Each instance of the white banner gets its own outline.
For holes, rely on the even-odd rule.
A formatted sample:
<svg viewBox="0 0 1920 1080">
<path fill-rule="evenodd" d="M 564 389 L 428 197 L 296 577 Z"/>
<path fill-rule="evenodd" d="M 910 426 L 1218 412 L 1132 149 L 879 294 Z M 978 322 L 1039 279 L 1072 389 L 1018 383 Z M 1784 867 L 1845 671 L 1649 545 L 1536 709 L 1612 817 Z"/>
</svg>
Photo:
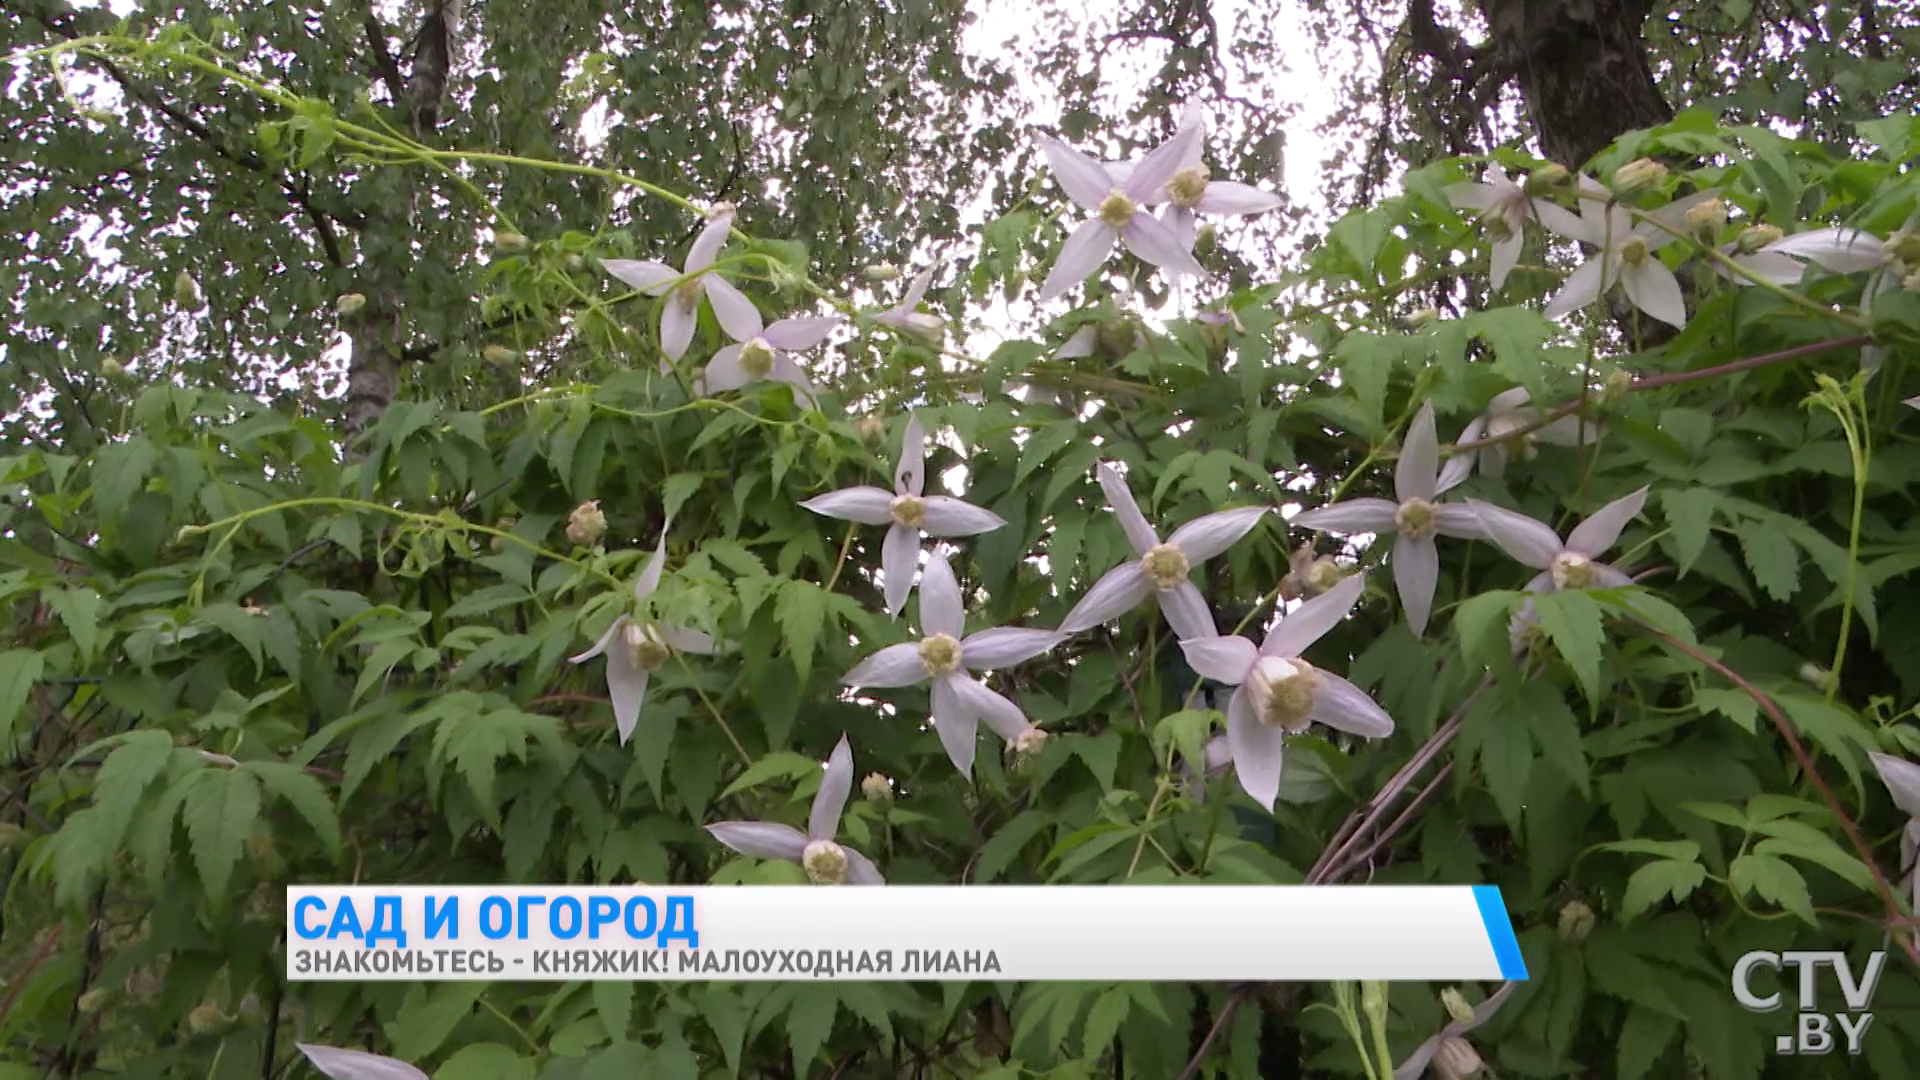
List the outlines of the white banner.
<svg viewBox="0 0 1920 1080">
<path fill-rule="evenodd" d="M 288 889 L 288 978 L 293 981 L 785 980 L 819 978 L 862 980 L 1149 981 L 1515 980 L 1528 977 L 1499 891 L 1493 886 L 1054 886 L 414 887 L 361 885 Z"/>
</svg>

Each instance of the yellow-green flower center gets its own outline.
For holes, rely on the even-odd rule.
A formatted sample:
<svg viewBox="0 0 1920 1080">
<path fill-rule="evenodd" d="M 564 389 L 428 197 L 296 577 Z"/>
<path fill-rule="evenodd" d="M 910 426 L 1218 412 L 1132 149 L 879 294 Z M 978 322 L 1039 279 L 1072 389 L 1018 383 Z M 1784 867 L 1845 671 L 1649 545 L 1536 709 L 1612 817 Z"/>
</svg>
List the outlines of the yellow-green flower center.
<svg viewBox="0 0 1920 1080">
<path fill-rule="evenodd" d="M 1143 569 L 1159 590 L 1167 590 L 1187 581 L 1191 566 L 1187 556 L 1175 545 L 1163 543 L 1150 550 L 1142 558 Z"/>
<path fill-rule="evenodd" d="M 1130 223 L 1137 210 L 1137 203 L 1117 189 L 1111 192 L 1099 206 L 1098 215 L 1102 221 L 1117 229 Z"/>
<path fill-rule="evenodd" d="M 889 510 L 890 515 L 895 522 L 902 526 L 910 528 L 920 528 L 924 526 L 926 509 L 922 498 L 911 495 L 901 495 L 892 500 Z"/>
<path fill-rule="evenodd" d="M 1411 539 L 1422 539 L 1432 535 L 1435 528 L 1435 509 L 1432 503 L 1424 499 L 1412 498 L 1402 503 L 1396 512 L 1395 519 L 1396 528 L 1400 534 Z"/>
<path fill-rule="evenodd" d="M 918 646 L 918 654 L 924 667 L 930 676 L 939 676 L 953 673 L 960 668 L 962 655 L 960 642 L 950 635 L 942 633 L 936 633 L 922 640 Z"/>
<path fill-rule="evenodd" d="M 1638 267 L 1646 262 L 1650 254 L 1649 246 L 1645 238 L 1635 236 L 1627 238 L 1621 245 L 1620 250 L 1621 263 L 1626 267 Z"/>
<path fill-rule="evenodd" d="M 671 655 L 670 649 L 651 628 L 644 628 L 637 624 L 629 623 L 624 632 L 624 639 L 635 667 L 644 672 L 650 672 L 662 667 Z"/>
<path fill-rule="evenodd" d="M 1586 556 L 1572 552 L 1564 552 L 1554 558 L 1549 572 L 1557 589 L 1584 589 L 1592 587 L 1598 578 L 1597 568 Z"/>
<path fill-rule="evenodd" d="M 682 283 L 674 289 L 673 298 L 683 309 L 692 309 L 696 307 L 702 293 L 702 284 L 699 277 L 695 276 Z"/>
<path fill-rule="evenodd" d="M 1193 166 L 1179 170 L 1168 183 L 1168 192 L 1175 205 L 1190 209 L 1196 207 L 1203 196 L 1209 181 L 1209 171 L 1203 166 Z"/>
<path fill-rule="evenodd" d="M 1515 234 L 1512 225 L 1505 215 L 1501 213 L 1496 209 L 1485 214 L 1481 219 L 1482 226 L 1494 241 L 1504 241 L 1509 239 Z"/>
<path fill-rule="evenodd" d="M 1780 228 L 1770 225 L 1755 225 L 1742 230 L 1737 241 L 1739 250 L 1744 253 L 1752 253 L 1772 243 L 1779 241 L 1784 235 Z"/>
<path fill-rule="evenodd" d="M 801 864 L 809 880 L 815 884 L 828 885 L 845 884 L 847 877 L 849 861 L 844 849 L 832 841 L 816 840 L 808 843 L 803 850 Z"/>
<path fill-rule="evenodd" d="M 1043 748 L 1049 737 L 1046 731 L 1034 726 L 1030 726 L 1016 737 L 1012 744 L 1013 751 L 1017 757 L 1026 758 L 1035 755 Z"/>
<path fill-rule="evenodd" d="M 742 368 L 752 379 L 764 379 L 772 371 L 775 360 L 775 350 L 762 338 L 755 338 L 741 346 L 739 360 Z"/>
<path fill-rule="evenodd" d="M 1297 734 L 1307 729 L 1316 695 L 1323 681 L 1308 663 L 1298 658 L 1262 657 L 1255 665 L 1248 685 L 1257 714 L 1263 722 L 1276 726 L 1289 733 Z"/>
</svg>

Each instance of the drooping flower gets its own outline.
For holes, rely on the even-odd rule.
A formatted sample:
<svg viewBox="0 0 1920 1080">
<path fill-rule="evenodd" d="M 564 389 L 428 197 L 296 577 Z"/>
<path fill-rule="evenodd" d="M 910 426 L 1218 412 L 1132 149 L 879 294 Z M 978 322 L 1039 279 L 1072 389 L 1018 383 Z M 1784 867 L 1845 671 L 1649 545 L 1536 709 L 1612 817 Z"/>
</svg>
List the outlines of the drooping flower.
<svg viewBox="0 0 1920 1080">
<path fill-rule="evenodd" d="M 1824 227 L 1784 236 L 1753 234 L 1758 243 L 1743 238 L 1719 249 L 1735 263 L 1768 281 L 1790 286 L 1799 282 L 1811 263 L 1833 273 L 1851 273 L 1879 269 L 1884 262 L 1883 242 L 1877 237 L 1857 229 Z M 1716 263 L 1717 271 L 1738 285 L 1751 285 L 1751 281 Z"/>
<path fill-rule="evenodd" d="M 1478 1073 L 1480 1059 L 1464 1036 L 1484 1025 L 1495 1015 L 1520 983 L 1507 981 L 1501 988 L 1472 1010 L 1470 1017 L 1453 1019 L 1440 1031 L 1420 1045 L 1393 1073 L 1393 1080 L 1422 1080 L 1430 1066 L 1440 1073 L 1443 1080 L 1463 1080 Z"/>
<path fill-rule="evenodd" d="M 871 525 L 890 524 L 882 549 L 883 588 L 889 615 L 896 616 L 905 603 L 919 559 L 922 535 L 949 538 L 977 535 L 1003 527 L 1007 522 L 996 514 L 951 496 L 923 496 L 926 436 L 918 420 L 910 415 L 905 429 L 900 457 L 896 465 L 894 492 L 864 485 L 833 491 L 802 502 L 801 506 L 824 516 Z"/>
<path fill-rule="evenodd" d="M 810 408 L 816 403 L 812 384 L 791 353 L 820 346 L 843 320 L 837 316 L 782 319 L 763 327 L 757 308 L 722 326 L 735 343 L 722 348 L 711 358 L 703 374 L 708 392 L 728 392 L 762 379 L 792 385 L 797 399 Z"/>
<path fill-rule="evenodd" d="M 1038 296 L 1041 303 L 1057 298 L 1098 270 L 1118 240 L 1142 260 L 1175 274 L 1201 275 L 1202 269 L 1169 226 L 1148 211 L 1149 200 L 1179 172 L 1189 144 L 1199 142 L 1199 128 L 1184 126 L 1170 139 L 1146 155 L 1121 182 L 1104 165 L 1055 139 L 1042 137 L 1040 145 L 1067 196 L 1094 216 L 1076 226 L 1066 241 Z"/>
<path fill-rule="evenodd" d="M 1886 754 L 1870 752 L 1869 757 L 1897 807 L 1909 817 L 1901 836 L 1900 872 L 1906 877 L 1913 910 L 1920 911 L 1920 865 L 1920 766 Z"/>
<path fill-rule="evenodd" d="M 1167 620 L 1180 639 L 1208 637 L 1217 633 L 1207 603 L 1188 577 L 1193 568 L 1228 549 L 1254 527 L 1270 508 L 1245 507 L 1208 514 L 1180 527 L 1163 543 L 1148 523 L 1123 478 L 1104 462 L 1097 470 L 1098 480 L 1138 557 L 1105 573 L 1067 615 L 1058 629 L 1064 634 L 1078 633 L 1119 617 L 1151 594 L 1155 596 Z"/>
<path fill-rule="evenodd" d="M 1529 219 L 1554 223 L 1548 227 L 1563 235 L 1574 235 L 1582 230 L 1580 219 L 1573 213 L 1545 198 L 1536 198 L 1516 179 L 1496 165 L 1490 167 L 1483 182 L 1451 184 L 1444 191 L 1454 208 L 1480 211 L 1479 222 L 1491 240 L 1490 265 L 1490 288 L 1498 291 L 1517 262 L 1524 244 L 1523 227 Z"/>
<path fill-rule="evenodd" d="M 671 295 L 661 315 L 661 349 L 668 359 L 678 361 L 687 351 L 697 325 L 699 300 L 705 295 L 721 328 L 738 341 L 758 333 L 759 317 L 753 302 L 742 292 L 711 269 L 733 226 L 734 207 L 724 203 L 712 208 L 707 224 L 690 249 L 682 271 L 658 261 L 614 259 L 600 261 L 609 274 L 650 296 Z M 746 329 L 750 322 L 754 329 L 750 334 Z"/>
<path fill-rule="evenodd" d="M 757 858 L 780 859 L 799 864 L 813 884 L 885 885 L 883 876 L 866 856 L 835 841 L 840 818 L 852 788 L 854 771 L 850 745 L 843 734 L 830 757 L 810 809 L 807 833 L 781 823 L 732 821 L 709 824 L 704 828 L 725 846 L 739 853 Z"/>
<path fill-rule="evenodd" d="M 1615 567 L 1596 561 L 1617 542 L 1625 528 L 1641 511 L 1650 488 L 1643 487 L 1600 508 L 1574 528 L 1563 543 L 1551 527 L 1515 511 L 1473 499 L 1466 502 L 1480 517 L 1486 537 L 1517 562 L 1541 571 L 1522 588 L 1529 594 L 1564 589 L 1614 588 L 1633 584 L 1629 576 Z M 1531 599 L 1524 604 L 1510 625 L 1510 635 L 1516 643 L 1537 617 Z"/>
<path fill-rule="evenodd" d="M 933 271 L 929 269 L 916 276 L 910 283 L 900 304 L 872 317 L 876 322 L 929 341 L 939 341 L 946 324 L 943 317 L 917 311 L 929 287 Z"/>
<path fill-rule="evenodd" d="M 1197 214 L 1247 216 L 1269 212 L 1285 204 L 1284 197 L 1238 182 L 1213 180 L 1203 162 L 1206 134 L 1205 115 L 1197 105 L 1186 109 L 1178 132 L 1193 132 L 1191 140 L 1184 143 L 1177 169 L 1162 187 L 1146 196 L 1147 205 L 1161 205 L 1160 218 L 1172 230 L 1183 250 L 1191 250 L 1198 235 Z M 1146 160 L 1138 162 L 1112 163 L 1106 166 L 1117 183 L 1126 183 Z"/>
<path fill-rule="evenodd" d="M 864 688 L 895 688 L 931 681 L 931 721 L 948 755 L 963 775 L 971 775 L 979 722 L 983 721 L 1007 742 L 1016 742 L 1031 726 L 1018 705 L 967 674 L 967 670 L 989 670 L 1009 667 L 1049 651 L 1067 636 L 1057 631 L 1009 627 L 985 629 L 963 638 L 965 615 L 960 587 L 944 555 L 932 554 L 919 585 L 921 641 L 884 647 L 846 673 L 843 683 Z"/>
<path fill-rule="evenodd" d="M 1448 490 L 1464 480 L 1477 461 L 1482 475 L 1497 478 L 1503 476 L 1512 451 L 1509 445 L 1517 441 L 1522 458 L 1532 458 L 1537 443 L 1574 446 L 1593 441 L 1597 433 L 1596 425 L 1573 415 L 1558 418 L 1513 439 L 1480 447 L 1472 454 L 1453 454 L 1442 466 L 1439 482 L 1439 490 Z M 1504 436 L 1538 423 L 1544 413 L 1530 403 L 1530 394 L 1524 387 L 1516 387 L 1495 396 L 1489 403 L 1486 413 L 1472 421 L 1463 429 L 1457 444 L 1467 444 Z"/>
<path fill-rule="evenodd" d="M 1395 501 L 1378 498 L 1351 499 L 1297 515 L 1290 523 L 1304 528 L 1344 535 L 1396 533 L 1396 540 L 1390 559 L 1398 594 L 1413 633 L 1422 635 L 1429 619 L 1440 568 L 1435 534 L 1475 540 L 1483 536 L 1478 515 L 1467 506 L 1434 501 L 1453 485 L 1441 486 L 1445 478 L 1456 484 L 1465 478 L 1464 473 L 1442 478 L 1438 465 L 1438 446 L 1431 403 L 1424 405 L 1408 429 L 1395 472 Z"/>
<path fill-rule="evenodd" d="M 1550 318 L 1561 318 L 1600 299 L 1618 281 L 1632 304 L 1648 315 L 1677 328 L 1684 327 L 1687 315 L 1683 293 L 1673 273 L 1653 254 L 1678 238 L 1667 229 L 1684 230 L 1687 212 L 1695 205 L 1717 197 L 1717 190 L 1693 194 L 1644 215 L 1649 218 L 1636 224 L 1631 210 L 1616 203 L 1602 201 L 1589 191 L 1581 201 L 1580 230 L 1562 235 L 1593 245 L 1597 250 L 1565 280 L 1562 290 L 1548 303 L 1544 313 Z M 1549 221 L 1543 220 L 1549 227 L 1562 231 Z"/>
<path fill-rule="evenodd" d="M 1180 641 L 1190 666 L 1203 677 L 1237 687 L 1227 705 L 1227 737 L 1233 765 L 1243 790 L 1259 804 L 1271 810 L 1279 794 L 1285 738 L 1302 734 L 1315 722 L 1368 738 L 1383 738 L 1393 734 L 1394 722 L 1371 698 L 1345 679 L 1310 665 L 1300 655 L 1347 617 L 1363 592 L 1364 575 L 1354 575 L 1320 596 L 1305 602 L 1279 620 L 1259 646 L 1243 636 L 1218 636 Z"/>
<path fill-rule="evenodd" d="M 624 613 L 615 619 L 592 648 L 568 659 L 576 665 L 605 654 L 607 687 L 621 744 L 628 742 L 636 728 L 650 674 L 664 665 L 674 652 L 708 655 L 717 650 L 715 639 L 700 631 L 662 624 Z M 644 572 L 635 580 L 632 591 L 636 606 L 644 604 L 657 589 L 663 574 L 666 551 L 666 532 L 665 528 Z"/>
<path fill-rule="evenodd" d="M 411 1065 L 393 1058 L 358 1050 L 301 1043 L 295 1043 L 296 1047 L 312 1064 L 317 1070 L 334 1080 L 428 1080 L 428 1074 Z"/>
</svg>

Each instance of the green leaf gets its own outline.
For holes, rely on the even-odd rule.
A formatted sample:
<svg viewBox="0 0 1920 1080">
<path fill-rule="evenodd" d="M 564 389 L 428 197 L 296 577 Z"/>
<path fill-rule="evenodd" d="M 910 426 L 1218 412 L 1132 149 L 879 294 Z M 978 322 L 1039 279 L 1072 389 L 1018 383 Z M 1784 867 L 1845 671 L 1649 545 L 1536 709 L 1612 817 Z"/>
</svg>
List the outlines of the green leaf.
<svg viewBox="0 0 1920 1080">
<path fill-rule="evenodd" d="M 1597 940 L 1598 934 L 1581 953 L 1596 986 L 1608 995 L 1683 1020 L 1689 1015 L 1676 1003 L 1666 989 L 1669 980 L 1662 977 L 1661 971 L 1625 947 L 1619 939 Z"/>
<path fill-rule="evenodd" d="M 1734 528 L 1747 564 L 1757 584 L 1776 602 L 1787 602 L 1797 590 L 1800 570 L 1799 553 L 1791 541 L 1780 531 L 1760 522 L 1750 520 L 1741 522 Z"/>
<path fill-rule="evenodd" d="M 1460 603 L 1455 610 L 1453 624 L 1460 640 L 1463 658 L 1470 664 L 1481 665 L 1504 661 L 1510 652 L 1509 627 L 1514 607 L 1521 597 L 1521 593 L 1505 590 L 1493 590 L 1472 597 Z"/>
<path fill-rule="evenodd" d="M 498 814 L 493 789 L 500 759 L 510 757 L 525 762 L 529 740 L 539 737 L 552 737 L 558 734 L 558 721 L 552 717 L 505 709 L 484 713 L 462 710 L 444 710 L 434 731 L 434 759 L 450 763 L 469 784 L 482 809 Z"/>
<path fill-rule="evenodd" d="M 1772 855 L 1749 853 L 1733 860 L 1728 873 L 1728 883 L 1740 896 L 1755 891 L 1763 899 L 1776 904 L 1806 921 L 1810 925 L 1819 926 L 1805 881 L 1801 874 L 1785 861 Z"/>
<path fill-rule="evenodd" d="M 775 615 L 782 632 L 788 655 L 804 681 L 809 675 L 816 647 L 827 620 L 829 596 L 820 586 L 806 580 L 790 580 L 783 583 L 775 604 Z"/>
<path fill-rule="evenodd" d="M 1717 712 L 1733 721 L 1750 736 L 1757 731 L 1757 704 L 1751 696 L 1742 691 L 1717 688 L 1700 688 L 1695 691 L 1693 701 L 1694 707 L 1703 713 Z"/>
<path fill-rule="evenodd" d="M 1075 440 L 1081 433 L 1080 423 L 1070 419 L 1038 426 L 1029 432 L 1014 474 L 1013 485 L 1018 487 L 1053 456 Z"/>
<path fill-rule="evenodd" d="M 1874 876 L 1871 870 L 1853 854 L 1842 849 L 1832 837 L 1803 821 L 1783 818 L 1757 823 L 1755 831 L 1768 837 L 1754 846 L 1753 851 L 1756 855 L 1790 857 L 1821 866 L 1866 892 L 1875 888 Z"/>
<path fill-rule="evenodd" d="M 66 626 L 83 663 L 90 663 L 95 658 L 99 637 L 99 617 L 102 606 L 101 596 L 91 588 L 83 586 L 67 589 L 44 591 L 42 597 Z"/>
<path fill-rule="evenodd" d="M 1618 1037 L 1618 1080 L 1642 1080 L 1661 1058 L 1679 1027 L 1678 1018 L 1635 1004 L 1630 1010 Z"/>
<path fill-rule="evenodd" d="M 1676 560 L 1679 576 L 1684 577 L 1703 551 L 1710 537 L 1712 523 L 1717 505 L 1717 496 L 1713 489 L 1700 487 L 1683 489 L 1665 489 L 1659 494 L 1669 527 L 1669 548 Z"/>
<path fill-rule="evenodd" d="M 714 985 L 710 984 L 700 996 L 699 1005 L 700 1015 L 712 1033 L 724 1056 L 729 1070 L 737 1075 L 740 1069 L 741 1057 L 747 1032 L 748 1016 L 746 1009 L 738 1000 L 736 987 L 724 984 Z"/>
<path fill-rule="evenodd" d="M 720 797 L 725 799 L 777 779 L 796 781 L 811 776 L 818 776 L 821 768 L 820 763 L 810 758 L 787 751 L 773 751 L 758 759 L 725 789 Z"/>
<path fill-rule="evenodd" d="M 1488 694 L 1476 701 L 1465 717 L 1463 728 L 1463 750 L 1471 746 L 1479 762 L 1481 773 L 1489 793 L 1510 827 L 1519 829 L 1533 762 L 1531 741 L 1523 718 L 1500 695 Z"/>
<path fill-rule="evenodd" d="M 432 1080 L 534 1080 L 537 1074 L 537 1062 L 533 1059 L 523 1057 L 512 1048 L 502 1044 L 489 1042 L 466 1045 L 447 1058 L 432 1075 Z"/>
<path fill-rule="evenodd" d="M 1590 595 L 1577 590 L 1555 590 L 1537 595 L 1534 600 L 1539 623 L 1556 650 L 1579 680 L 1589 701 L 1596 703 L 1602 698 L 1600 671 L 1603 637 L 1601 608 Z"/>
<path fill-rule="evenodd" d="M 978 884 L 990 883 L 1007 867 L 1011 865 L 1021 850 L 1043 831 L 1047 823 L 1047 815 L 1035 810 L 1026 810 L 1004 824 L 979 848 L 973 863 L 972 882 Z"/>
<path fill-rule="evenodd" d="M 701 475 L 692 473 L 678 473 L 667 477 L 662 489 L 662 511 L 665 518 L 670 520 L 676 516 L 685 503 L 702 485 L 703 479 Z"/>
<path fill-rule="evenodd" d="M 333 856 L 339 856 L 341 841 L 337 812 L 324 787 L 317 779 L 300 767 L 280 762 L 253 761 L 245 763 L 244 767 L 258 777 L 267 792 L 285 801 L 309 823 Z"/>
<path fill-rule="evenodd" d="M 1121 738 L 1117 731 L 1109 730 L 1095 736 L 1076 736 L 1070 740 L 1071 746 L 1100 784 L 1102 792 L 1112 790 L 1118 765 Z"/>
<path fill-rule="evenodd" d="M 1568 706 L 1559 688 L 1544 680 L 1532 680 L 1525 683 L 1520 693 L 1522 714 L 1527 717 L 1525 726 L 1546 759 L 1568 779 L 1583 796 L 1587 793 L 1591 778 L 1578 718 Z"/>
<path fill-rule="evenodd" d="M 1088 1013 L 1082 1033 L 1082 1056 L 1094 1060 L 1107 1051 L 1131 1008 L 1131 999 L 1125 988 L 1113 987 L 1104 992 L 1096 1001 Z"/>
<path fill-rule="evenodd" d="M 158 459 L 158 450 L 145 435 L 134 434 L 126 442 L 107 445 L 99 451 L 92 465 L 93 505 L 101 520 L 111 523 L 119 518 L 135 494 L 142 490 Z"/>
<path fill-rule="evenodd" d="M 194 861 L 210 899 L 218 902 L 226 900 L 226 891 L 233 870 L 259 817 L 261 798 L 259 780 L 249 771 L 227 768 L 207 768 L 195 776 L 185 798 L 182 813 Z"/>
<path fill-rule="evenodd" d="M 485 982 L 464 981 L 414 986 L 409 989 L 394 1019 L 384 1025 L 385 1032 L 393 1047 L 391 1056 L 404 1061 L 419 1061 L 430 1057 L 442 1047 L 458 1025 L 470 1016 L 487 987 Z"/>
<path fill-rule="evenodd" d="M 624 1038 L 631 1024 L 635 986 L 631 981 L 599 979 L 590 984 L 596 1013 L 607 1033 L 616 1040 Z"/>
<path fill-rule="evenodd" d="M 0 654 L 0 761 L 10 761 L 12 757 L 13 733 L 14 724 L 24 709 L 34 685 L 43 675 L 44 659 L 40 653 L 26 649 L 12 649 Z"/>
<path fill-rule="evenodd" d="M 1632 854 L 1646 854 L 1668 859 L 1687 861 L 1696 860 L 1700 854 L 1700 846 L 1692 841 L 1660 841 L 1638 838 L 1606 842 L 1598 845 L 1598 850 Z"/>
<path fill-rule="evenodd" d="M 838 993 L 828 985 L 816 985 L 796 994 L 793 1004 L 785 1017 L 795 1072 L 799 1080 L 805 1080 L 821 1049 L 831 1032 L 839 1007 Z"/>
<path fill-rule="evenodd" d="M 1705 869 L 1698 862 L 1663 859 L 1646 864 L 1636 869 L 1627 881 L 1621 904 L 1622 918 L 1629 920 L 1648 910 L 1664 898 L 1671 898 L 1675 903 L 1683 902 L 1705 879 Z"/>
</svg>

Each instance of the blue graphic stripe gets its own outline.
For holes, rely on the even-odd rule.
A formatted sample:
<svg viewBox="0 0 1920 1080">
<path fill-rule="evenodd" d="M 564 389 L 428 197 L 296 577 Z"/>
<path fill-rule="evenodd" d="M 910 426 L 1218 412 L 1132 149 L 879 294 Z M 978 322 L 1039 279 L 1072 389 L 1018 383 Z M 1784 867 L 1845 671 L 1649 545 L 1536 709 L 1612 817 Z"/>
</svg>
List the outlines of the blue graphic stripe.
<svg viewBox="0 0 1920 1080">
<path fill-rule="evenodd" d="M 1529 978 L 1513 927 L 1498 887 L 1490 885 L 1471 886 L 1502 978 L 1506 980 L 1525 980 Z"/>
</svg>

